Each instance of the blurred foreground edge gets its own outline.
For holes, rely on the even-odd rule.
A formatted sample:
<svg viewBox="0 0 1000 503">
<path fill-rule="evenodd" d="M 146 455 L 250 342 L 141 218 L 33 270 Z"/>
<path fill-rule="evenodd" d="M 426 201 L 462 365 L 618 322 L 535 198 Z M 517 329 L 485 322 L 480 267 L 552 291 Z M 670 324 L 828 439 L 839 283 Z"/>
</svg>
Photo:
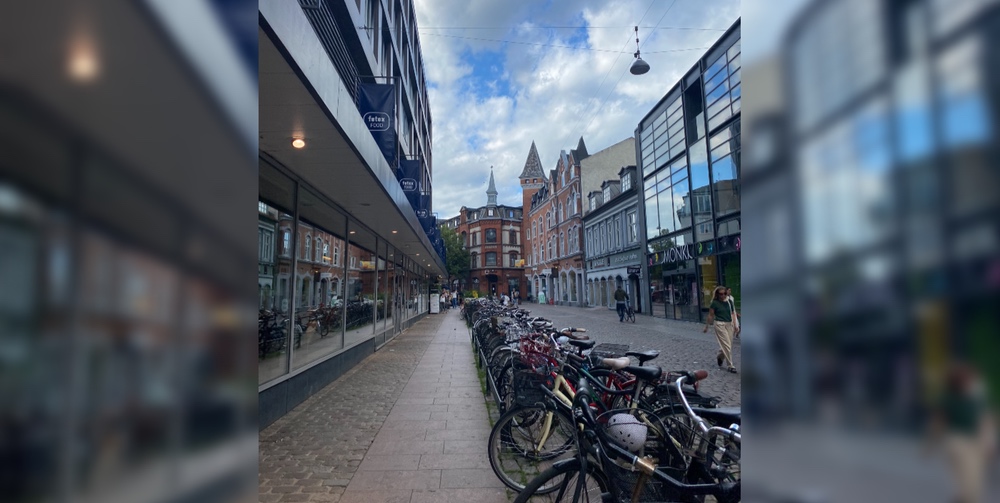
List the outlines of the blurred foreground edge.
<svg viewBox="0 0 1000 503">
<path fill-rule="evenodd" d="M 244 215 L 256 198 L 256 44 L 256 2 L 220 0 L 140 1 L 5 2 L 0 11 L 0 500 L 14 502 L 197 502 L 256 501 L 256 364 L 249 336 L 254 304 L 255 223 Z"/>
<path fill-rule="evenodd" d="M 959 473 L 978 475 L 982 491 L 976 501 L 998 501 L 1000 480 L 994 460 L 959 456 L 945 444 L 929 443 L 928 422 L 957 398 L 944 386 L 948 369 L 962 362 L 978 369 L 986 384 L 980 395 L 993 411 L 1000 402 L 1000 309 L 1000 179 L 998 167 L 1000 80 L 996 64 L 1000 39 L 1000 1 L 805 0 L 782 35 L 776 53 L 745 66 L 747 150 L 743 179 L 744 259 L 753 265 L 743 269 L 743 403 L 748 415 L 744 448 L 745 501 L 947 501 L 957 497 Z M 776 29 L 746 11 L 768 12 L 769 2 L 743 2 L 748 48 L 761 30 Z M 962 421 L 954 420 L 948 436 L 961 436 Z"/>
</svg>

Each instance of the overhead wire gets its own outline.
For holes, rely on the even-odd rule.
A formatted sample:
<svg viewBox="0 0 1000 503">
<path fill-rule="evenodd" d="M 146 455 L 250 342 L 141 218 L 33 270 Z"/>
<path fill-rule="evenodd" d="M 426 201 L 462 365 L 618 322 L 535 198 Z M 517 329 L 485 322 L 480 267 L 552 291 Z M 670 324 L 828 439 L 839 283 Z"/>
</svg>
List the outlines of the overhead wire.
<svg viewBox="0 0 1000 503">
<path fill-rule="evenodd" d="M 596 118 L 608 100 L 614 92 L 621 80 L 628 71 L 628 67 L 622 73 L 609 94 L 592 115 L 590 120 L 582 131 L 586 131 Z M 676 0 L 673 0 L 656 24 L 657 28 L 659 25 L 676 2 Z M 637 47 L 637 52 L 641 52 L 641 47 L 645 45 L 649 38 L 647 38 Z"/>
</svg>

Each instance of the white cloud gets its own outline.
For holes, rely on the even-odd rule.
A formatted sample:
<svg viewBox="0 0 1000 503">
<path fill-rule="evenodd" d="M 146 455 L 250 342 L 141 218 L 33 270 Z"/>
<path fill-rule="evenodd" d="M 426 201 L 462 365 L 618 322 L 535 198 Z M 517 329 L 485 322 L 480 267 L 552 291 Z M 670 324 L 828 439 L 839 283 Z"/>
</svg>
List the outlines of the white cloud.
<svg viewBox="0 0 1000 503">
<path fill-rule="evenodd" d="M 433 123 L 434 208 L 441 218 L 455 217 L 461 207 L 485 205 L 489 166 L 493 166 L 501 204 L 522 204 L 518 179 L 532 141 L 536 142 L 544 170 L 553 169 L 560 151 L 575 148 L 581 135 L 592 153 L 631 136 L 639 120 L 704 53 L 704 49 L 681 51 L 677 49 L 708 48 L 723 31 L 650 29 L 660 21 L 659 27 L 678 27 L 726 29 L 739 17 L 739 0 L 677 1 L 664 16 L 669 2 L 638 0 L 555 2 L 505 2 L 470 0 L 415 0 L 426 74 L 432 88 L 429 95 Z M 627 73 L 636 47 L 632 27 L 649 8 L 639 30 L 643 58 L 653 67 L 649 73 L 637 77 Z M 472 55 L 482 55 L 484 51 L 501 51 L 503 69 L 475 68 Z M 578 30 L 549 27 L 583 26 L 585 22 L 589 27 L 582 38 Z M 440 30 L 434 27 L 488 27 L 492 29 Z M 469 38 L 516 41 L 506 44 Z M 608 52 L 569 48 L 583 46 Z M 565 47 L 542 47 L 530 43 Z M 480 80 L 480 72 L 490 76 Z"/>
</svg>

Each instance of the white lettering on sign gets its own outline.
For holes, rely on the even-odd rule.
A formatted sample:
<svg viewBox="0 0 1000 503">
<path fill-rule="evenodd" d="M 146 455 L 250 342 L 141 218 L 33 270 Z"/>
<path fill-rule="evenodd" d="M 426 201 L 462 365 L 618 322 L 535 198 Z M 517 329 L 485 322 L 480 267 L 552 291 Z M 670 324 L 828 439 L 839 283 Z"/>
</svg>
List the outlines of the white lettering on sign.
<svg viewBox="0 0 1000 503">
<path fill-rule="evenodd" d="M 380 112 L 367 112 L 363 118 L 367 126 L 370 131 L 382 131 L 390 129 L 391 120 L 388 114 Z"/>
</svg>

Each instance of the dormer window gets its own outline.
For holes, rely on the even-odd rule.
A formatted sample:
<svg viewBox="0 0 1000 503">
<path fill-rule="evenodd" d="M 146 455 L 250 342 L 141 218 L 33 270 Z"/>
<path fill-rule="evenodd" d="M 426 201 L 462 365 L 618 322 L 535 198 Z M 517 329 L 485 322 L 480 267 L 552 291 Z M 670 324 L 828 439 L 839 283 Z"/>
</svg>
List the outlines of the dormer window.
<svg viewBox="0 0 1000 503">
<path fill-rule="evenodd" d="M 610 201 L 611 199 L 611 187 L 610 185 L 606 185 L 603 190 L 604 201 Z"/>
<path fill-rule="evenodd" d="M 631 189 L 631 176 L 630 172 L 626 171 L 621 178 L 621 187 L 622 193 Z"/>
</svg>

